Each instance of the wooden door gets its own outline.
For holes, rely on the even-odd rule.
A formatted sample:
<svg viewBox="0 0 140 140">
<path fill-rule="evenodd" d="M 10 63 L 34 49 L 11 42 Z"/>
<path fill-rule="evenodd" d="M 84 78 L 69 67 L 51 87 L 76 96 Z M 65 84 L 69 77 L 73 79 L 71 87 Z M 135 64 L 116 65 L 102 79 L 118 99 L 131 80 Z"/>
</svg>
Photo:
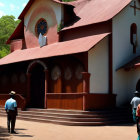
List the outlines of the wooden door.
<svg viewBox="0 0 140 140">
<path fill-rule="evenodd" d="M 30 95 L 31 93 L 30 100 L 31 98 L 30 103 L 30 107 L 40 108 L 44 108 L 45 92 L 45 75 L 44 68 L 40 65 L 38 65 L 34 67 L 31 73 L 31 91 Z"/>
</svg>

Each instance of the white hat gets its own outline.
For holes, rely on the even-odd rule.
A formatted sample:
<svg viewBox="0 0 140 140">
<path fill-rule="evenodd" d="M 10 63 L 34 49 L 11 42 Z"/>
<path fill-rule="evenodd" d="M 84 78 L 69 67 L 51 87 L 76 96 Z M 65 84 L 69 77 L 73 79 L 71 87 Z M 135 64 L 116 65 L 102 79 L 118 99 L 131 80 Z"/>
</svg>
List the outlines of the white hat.
<svg viewBox="0 0 140 140">
<path fill-rule="evenodd" d="M 17 94 L 16 93 L 15 91 L 12 91 L 8 94 L 13 95 Z"/>
</svg>

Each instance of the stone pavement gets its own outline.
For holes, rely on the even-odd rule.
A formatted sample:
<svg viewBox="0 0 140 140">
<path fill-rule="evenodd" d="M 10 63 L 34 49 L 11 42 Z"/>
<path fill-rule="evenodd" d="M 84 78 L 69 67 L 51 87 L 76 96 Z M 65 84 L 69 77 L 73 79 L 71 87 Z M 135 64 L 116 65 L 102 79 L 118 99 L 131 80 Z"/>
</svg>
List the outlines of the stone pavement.
<svg viewBox="0 0 140 140">
<path fill-rule="evenodd" d="M 108 126 L 68 126 L 58 125 L 47 123 L 31 122 L 29 121 L 17 120 L 16 125 L 16 129 L 15 129 L 18 134 L 9 134 L 7 133 L 6 124 L 6 117 L 0 117 L 0 140 L 135 140 L 137 139 L 136 126 L 131 124 L 124 125 Z"/>
</svg>

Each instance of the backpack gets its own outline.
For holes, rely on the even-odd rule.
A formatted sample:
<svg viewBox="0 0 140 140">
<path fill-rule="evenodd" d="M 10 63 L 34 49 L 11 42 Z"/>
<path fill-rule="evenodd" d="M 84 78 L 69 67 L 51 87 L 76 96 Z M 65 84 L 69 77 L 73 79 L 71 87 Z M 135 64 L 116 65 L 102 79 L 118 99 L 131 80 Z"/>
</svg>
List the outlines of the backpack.
<svg viewBox="0 0 140 140">
<path fill-rule="evenodd" d="M 139 117 L 140 117 L 140 103 L 137 107 L 136 112 L 136 116 Z"/>
</svg>

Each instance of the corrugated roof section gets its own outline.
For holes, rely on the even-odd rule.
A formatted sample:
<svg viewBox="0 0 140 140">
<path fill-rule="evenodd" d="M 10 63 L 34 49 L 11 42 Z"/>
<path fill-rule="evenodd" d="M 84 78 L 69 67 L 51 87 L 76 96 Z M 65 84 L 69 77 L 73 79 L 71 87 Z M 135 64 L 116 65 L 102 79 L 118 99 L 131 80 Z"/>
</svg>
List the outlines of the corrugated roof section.
<svg viewBox="0 0 140 140">
<path fill-rule="evenodd" d="M 60 42 L 48 45 L 41 48 L 39 46 L 35 48 L 20 50 L 15 51 L 5 57 L 1 59 L 0 60 L 0 65 L 8 64 L 13 63 L 19 62 L 36 59 L 43 58 L 51 57 L 56 56 L 72 54 L 77 53 L 85 52 L 92 48 L 95 45 L 101 40 L 109 34 L 111 33 L 104 33 L 102 34 L 98 34 L 93 36 L 89 36 L 72 40 L 63 42 Z"/>
</svg>

